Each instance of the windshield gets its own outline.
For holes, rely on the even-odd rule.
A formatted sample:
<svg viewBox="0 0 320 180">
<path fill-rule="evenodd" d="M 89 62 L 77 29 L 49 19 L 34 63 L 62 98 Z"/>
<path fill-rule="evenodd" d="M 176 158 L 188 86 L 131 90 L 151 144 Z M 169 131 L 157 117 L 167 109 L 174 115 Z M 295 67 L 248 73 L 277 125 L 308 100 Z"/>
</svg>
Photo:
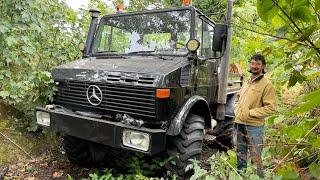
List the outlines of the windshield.
<svg viewBox="0 0 320 180">
<path fill-rule="evenodd" d="M 102 18 L 93 49 L 93 53 L 119 53 L 124 54 L 137 53 L 168 54 L 183 55 L 188 52 L 185 46 L 190 37 L 190 24 L 191 14 L 189 10 L 179 10 L 181 11 L 161 12 L 120 16 Z"/>
</svg>

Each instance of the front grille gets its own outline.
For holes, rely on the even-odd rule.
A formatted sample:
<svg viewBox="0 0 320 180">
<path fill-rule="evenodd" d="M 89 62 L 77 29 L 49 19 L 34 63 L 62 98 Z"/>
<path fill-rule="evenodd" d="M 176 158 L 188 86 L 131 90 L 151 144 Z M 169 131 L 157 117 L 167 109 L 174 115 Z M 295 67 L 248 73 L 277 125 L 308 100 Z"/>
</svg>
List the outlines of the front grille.
<svg viewBox="0 0 320 180">
<path fill-rule="evenodd" d="M 155 89 L 150 87 L 145 87 L 125 85 L 121 84 L 109 83 L 104 83 L 72 81 L 66 82 L 60 82 L 59 86 L 58 91 L 54 99 L 54 102 L 61 105 L 78 106 L 85 108 L 89 111 L 92 110 L 107 111 L 112 113 L 116 113 L 127 114 L 136 117 L 155 118 L 156 114 L 155 105 Z M 97 106 L 91 105 L 87 99 L 86 92 L 90 85 L 97 85 L 101 90 L 103 95 L 101 104 Z"/>
<path fill-rule="evenodd" d="M 153 85 L 155 79 L 153 78 L 155 77 L 142 76 L 136 77 L 132 78 L 134 77 L 129 77 L 122 75 L 123 76 L 119 75 L 114 75 L 110 74 L 107 76 L 107 80 L 111 82 L 119 82 L 132 83 L 136 83 L 142 85 Z"/>
</svg>

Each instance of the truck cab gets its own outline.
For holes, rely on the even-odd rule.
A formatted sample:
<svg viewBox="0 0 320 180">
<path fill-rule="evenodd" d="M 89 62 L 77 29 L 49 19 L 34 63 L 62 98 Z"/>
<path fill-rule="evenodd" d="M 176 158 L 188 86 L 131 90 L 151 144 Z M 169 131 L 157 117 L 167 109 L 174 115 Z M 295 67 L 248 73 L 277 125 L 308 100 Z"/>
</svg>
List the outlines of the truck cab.
<svg viewBox="0 0 320 180">
<path fill-rule="evenodd" d="M 218 25 L 192 6 L 186 7 L 126 13 L 119 13 L 99 17 L 99 11 L 92 10 L 92 19 L 82 59 L 76 60 L 60 66 L 53 69 L 52 74 L 57 90 L 52 103 L 44 107 L 37 107 L 36 112 L 37 123 L 42 126 L 50 128 L 54 131 L 63 134 L 63 144 L 67 156 L 71 162 L 81 165 L 85 165 L 101 161 L 108 152 L 98 153 L 97 147 L 103 146 L 115 149 L 138 152 L 150 155 L 154 155 L 165 152 L 169 156 L 179 155 L 176 164 L 166 164 L 167 168 L 182 177 L 186 175 L 185 168 L 191 159 L 200 157 L 201 153 L 205 129 L 212 129 L 216 111 L 220 72 L 224 70 L 220 66 L 225 42 L 226 25 Z M 229 81 L 227 92 L 226 120 L 232 120 L 234 95 L 241 87 L 238 81 Z M 222 119 L 218 124 L 224 124 Z"/>
</svg>

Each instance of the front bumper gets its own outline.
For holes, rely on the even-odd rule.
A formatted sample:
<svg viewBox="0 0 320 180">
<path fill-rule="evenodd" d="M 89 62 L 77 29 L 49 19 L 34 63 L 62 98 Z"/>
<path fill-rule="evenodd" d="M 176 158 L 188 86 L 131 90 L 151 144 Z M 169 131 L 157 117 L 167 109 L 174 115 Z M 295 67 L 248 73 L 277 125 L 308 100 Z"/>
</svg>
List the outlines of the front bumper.
<svg viewBox="0 0 320 180">
<path fill-rule="evenodd" d="M 157 154 L 164 151 L 166 146 L 166 131 L 159 129 L 151 129 L 142 127 L 140 128 L 126 125 L 120 122 L 115 122 L 104 120 L 83 116 L 78 115 L 68 111 L 54 110 L 50 110 L 43 108 L 37 107 L 35 112 L 39 111 L 46 112 L 50 114 L 50 127 L 53 131 L 87 140 L 90 141 L 106 145 L 111 147 L 120 148 L 136 151 L 151 155 Z M 148 151 L 143 151 L 125 146 L 123 144 L 122 140 L 123 132 L 125 129 L 137 131 L 147 133 L 150 135 L 150 143 Z"/>
</svg>

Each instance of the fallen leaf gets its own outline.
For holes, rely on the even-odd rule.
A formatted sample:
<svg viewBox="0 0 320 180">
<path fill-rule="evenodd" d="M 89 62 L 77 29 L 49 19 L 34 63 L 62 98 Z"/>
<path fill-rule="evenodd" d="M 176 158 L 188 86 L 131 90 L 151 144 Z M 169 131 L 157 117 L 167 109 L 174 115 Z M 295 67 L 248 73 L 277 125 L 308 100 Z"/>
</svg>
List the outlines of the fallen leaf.
<svg viewBox="0 0 320 180">
<path fill-rule="evenodd" d="M 72 166 L 72 164 L 68 163 L 58 163 L 57 167 L 60 169 L 70 169 Z"/>
<path fill-rule="evenodd" d="M 52 176 L 55 178 L 58 178 L 62 176 L 63 174 L 63 172 L 59 171 L 61 172 L 54 172 Z"/>
</svg>

